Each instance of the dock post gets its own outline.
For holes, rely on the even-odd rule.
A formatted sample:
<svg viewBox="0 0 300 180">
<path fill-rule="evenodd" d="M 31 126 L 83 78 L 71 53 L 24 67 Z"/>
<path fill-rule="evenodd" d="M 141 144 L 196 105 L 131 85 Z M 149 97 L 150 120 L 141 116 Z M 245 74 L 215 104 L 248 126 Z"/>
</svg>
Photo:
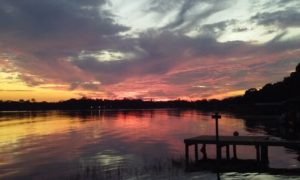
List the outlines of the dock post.
<svg viewBox="0 0 300 180">
<path fill-rule="evenodd" d="M 213 116 L 212 114 L 212 118 L 215 119 L 216 137 L 216 154 L 217 160 L 218 162 L 221 158 L 221 148 L 219 144 L 219 133 L 218 120 L 221 119 L 221 114 L 220 116 L 218 112 L 216 112 Z"/>
<path fill-rule="evenodd" d="M 268 153 L 268 146 L 266 146 L 266 162 L 268 163 L 269 162 Z"/>
<path fill-rule="evenodd" d="M 260 162 L 261 160 L 260 150 L 260 146 L 259 145 L 255 145 L 256 151 L 256 156 L 257 162 Z"/>
<path fill-rule="evenodd" d="M 261 159 L 263 163 L 268 163 L 269 162 L 268 155 L 268 146 L 266 145 L 262 145 L 261 148 Z"/>
<path fill-rule="evenodd" d="M 199 158 L 198 157 L 198 145 L 199 144 L 195 143 L 195 162 L 197 162 Z"/>
<path fill-rule="evenodd" d="M 237 159 L 237 155 L 236 144 L 233 144 L 233 155 L 234 157 L 232 158 L 236 160 Z M 236 136 L 240 136 L 239 135 L 238 131 L 234 131 L 233 134 L 233 136 L 238 137 Z"/>
<path fill-rule="evenodd" d="M 233 144 L 233 159 L 235 159 L 236 161 L 237 157 L 237 153 L 236 146 L 237 145 Z"/>
<path fill-rule="evenodd" d="M 226 159 L 229 160 L 230 160 L 230 152 L 229 145 L 226 145 Z"/>
<path fill-rule="evenodd" d="M 203 159 L 206 160 L 207 158 L 206 145 L 207 144 L 202 144 L 202 146 L 201 151 L 203 155 Z"/>
<path fill-rule="evenodd" d="M 189 166 L 189 146 L 186 142 L 185 145 L 185 158 L 186 170 L 188 170 Z"/>
</svg>

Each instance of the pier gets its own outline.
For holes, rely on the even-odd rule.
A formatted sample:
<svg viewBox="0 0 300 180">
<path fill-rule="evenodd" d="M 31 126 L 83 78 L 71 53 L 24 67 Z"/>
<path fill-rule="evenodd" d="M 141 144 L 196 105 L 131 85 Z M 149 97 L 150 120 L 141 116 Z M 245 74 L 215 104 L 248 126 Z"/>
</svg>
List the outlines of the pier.
<svg viewBox="0 0 300 180">
<path fill-rule="evenodd" d="M 201 162 L 210 162 L 213 160 L 208 160 L 207 156 L 206 145 L 215 145 L 217 150 L 216 151 L 219 155 L 217 153 L 215 161 L 219 160 L 219 163 L 227 164 L 234 159 L 234 163 L 238 163 L 242 161 L 236 159 L 237 156 L 236 147 L 242 145 L 253 146 L 255 150 L 254 151 L 256 154 L 256 159 L 250 161 L 255 164 L 260 166 L 267 165 L 269 161 L 268 152 L 268 148 L 271 146 L 279 146 L 295 148 L 300 148 L 300 141 L 295 141 L 273 138 L 266 136 L 219 136 L 217 140 L 215 136 L 202 135 L 204 136 L 200 136 L 189 138 L 184 140 L 185 146 L 185 159 L 186 167 L 189 168 L 190 166 L 190 146 L 194 146 L 194 155 L 195 155 L 194 159 L 197 164 L 201 164 Z M 227 148 L 225 149 L 226 155 L 224 159 L 222 156 L 222 148 Z M 233 153 L 231 158 L 230 146 L 232 146 Z M 199 153 L 202 153 L 202 160 L 199 159 Z"/>
<path fill-rule="evenodd" d="M 214 169 L 219 173 L 221 166 L 223 170 L 229 169 L 235 171 L 239 170 L 244 169 L 248 171 L 250 168 L 253 170 L 269 169 L 268 167 L 269 159 L 268 154 L 268 150 L 270 146 L 275 146 L 288 147 L 296 149 L 300 149 L 300 141 L 291 140 L 287 140 L 265 136 L 239 136 L 239 132 L 235 131 L 232 136 L 219 136 L 219 127 L 218 122 L 221 116 L 218 112 L 211 116 L 215 121 L 215 126 L 216 136 L 205 135 L 184 139 L 185 147 L 185 161 L 186 169 L 190 171 L 190 152 L 189 147 L 194 146 L 195 163 L 196 167 L 200 167 L 203 169 Z M 242 145 L 247 146 L 253 146 L 255 150 L 254 151 L 256 154 L 256 159 L 252 160 L 237 160 L 237 147 Z M 215 145 L 216 149 L 216 159 L 208 159 L 207 154 L 206 145 Z M 225 146 L 226 158 L 222 158 L 222 148 Z M 200 151 L 202 154 L 202 161 L 199 160 L 199 144 L 201 147 Z M 230 147 L 232 146 L 233 156 L 231 159 Z M 295 170 L 299 173 L 299 168 Z"/>
</svg>

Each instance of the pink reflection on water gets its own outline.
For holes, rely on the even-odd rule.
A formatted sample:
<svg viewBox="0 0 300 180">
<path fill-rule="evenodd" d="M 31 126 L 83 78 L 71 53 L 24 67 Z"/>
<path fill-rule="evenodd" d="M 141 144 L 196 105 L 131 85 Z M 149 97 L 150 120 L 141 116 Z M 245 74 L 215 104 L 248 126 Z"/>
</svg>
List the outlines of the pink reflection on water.
<svg viewBox="0 0 300 180">
<path fill-rule="evenodd" d="M 66 112 L 55 111 L 27 116 L 16 116 L 10 115 L 9 120 L 4 121 L 0 121 L 0 174 L 4 177 L 14 177 L 18 175 L 23 175 L 40 177 L 39 174 L 54 174 L 67 173 L 75 169 L 78 163 L 86 162 L 86 160 L 93 159 L 102 165 L 113 166 L 120 166 L 120 163 L 132 163 L 143 162 L 144 159 L 150 160 L 183 156 L 184 148 L 183 139 L 200 135 L 215 135 L 215 122 L 211 117 L 211 113 L 206 113 L 195 110 L 176 110 L 133 110 L 111 111 L 96 111 L 78 112 L 74 111 Z M 220 135 L 231 135 L 235 131 L 239 131 L 239 135 L 261 135 L 266 133 L 262 130 L 253 132 L 248 131 L 244 120 L 228 114 L 223 114 L 222 118 L 219 122 L 220 128 Z M 272 148 L 270 151 L 270 159 L 273 166 L 287 165 L 288 166 L 299 166 L 296 153 L 292 151 L 287 152 L 286 148 Z M 255 150 L 253 147 L 241 146 L 237 148 L 239 158 L 255 158 Z M 209 157 L 215 157 L 215 146 L 208 146 Z"/>
</svg>

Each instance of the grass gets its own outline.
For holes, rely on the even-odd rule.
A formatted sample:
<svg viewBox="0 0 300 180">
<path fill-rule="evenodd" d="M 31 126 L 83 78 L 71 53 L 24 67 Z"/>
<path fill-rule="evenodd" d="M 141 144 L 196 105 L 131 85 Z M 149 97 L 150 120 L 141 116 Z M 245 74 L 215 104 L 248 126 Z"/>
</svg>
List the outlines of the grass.
<svg viewBox="0 0 300 180">
<path fill-rule="evenodd" d="M 181 156 L 180 158 L 175 158 L 163 160 L 158 158 L 154 163 L 145 163 L 137 168 L 137 166 L 133 167 L 127 166 L 124 164 L 116 167 L 112 167 L 102 166 L 98 163 L 94 162 L 87 165 L 81 165 L 74 174 L 62 179 L 73 180 L 123 180 L 156 179 L 182 179 L 185 173 L 184 170 L 184 160 Z"/>
</svg>

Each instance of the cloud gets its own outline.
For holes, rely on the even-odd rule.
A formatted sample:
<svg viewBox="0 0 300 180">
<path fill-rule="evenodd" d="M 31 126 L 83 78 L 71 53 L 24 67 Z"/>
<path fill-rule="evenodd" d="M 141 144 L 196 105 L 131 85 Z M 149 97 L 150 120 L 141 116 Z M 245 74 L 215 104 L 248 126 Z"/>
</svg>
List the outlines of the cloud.
<svg viewBox="0 0 300 180">
<path fill-rule="evenodd" d="M 27 92 L 30 91 L 28 92 L 33 91 L 35 90 L 24 90 L 20 89 L 6 90 L 0 89 L 0 91 L 9 92 Z"/>
<path fill-rule="evenodd" d="M 291 9 L 279 11 L 271 12 L 258 13 L 250 19 L 256 22 L 260 25 L 269 26 L 277 26 L 283 29 L 287 28 L 288 27 L 299 27 L 300 25 L 300 12 L 297 10 L 293 8 Z"/>
<path fill-rule="evenodd" d="M 132 27 L 127 24 L 120 24 L 118 15 L 111 9 L 104 9 L 108 2 L 104 0 L 50 0 L 29 0 L 25 1 L 13 0 L 2 0 L 0 4 L 0 51 L 1 71 L 18 72 L 17 77 L 31 86 L 41 86 L 49 84 L 59 84 L 68 90 L 82 89 L 87 91 L 92 97 L 105 94 L 110 97 L 158 97 L 162 98 L 191 97 L 206 97 L 211 96 L 215 93 L 223 93 L 231 92 L 245 88 L 258 87 L 281 76 L 297 62 L 300 54 L 300 43 L 299 38 L 283 38 L 290 34 L 284 27 L 299 27 L 298 10 L 283 7 L 280 11 L 270 11 L 272 7 L 259 13 L 255 11 L 248 17 L 240 19 L 231 16 L 214 19 L 212 16 L 224 15 L 234 5 L 234 1 L 195 1 L 171 0 L 173 1 L 154 0 L 145 2 L 144 16 L 148 13 L 155 13 L 159 24 L 159 17 L 163 18 L 168 15 L 168 21 L 161 27 L 154 26 L 132 34 L 128 34 Z M 238 41 L 220 41 L 220 37 L 225 34 L 235 36 L 234 32 L 248 36 L 250 32 L 263 25 L 264 30 L 261 34 L 272 29 L 265 26 L 277 26 L 281 28 L 273 28 L 271 33 L 265 34 L 272 39 L 258 43 L 245 38 Z M 127 9 L 134 8 L 133 2 L 128 2 Z M 198 31 L 193 35 L 189 35 L 193 31 Z"/>
<path fill-rule="evenodd" d="M 64 0 L 30 0 L 26 1 L 10 0 L 3 0 L 0 5 L 0 19 L 1 23 L 0 28 L 0 45 L 2 53 L 6 53 L 10 63 L 14 65 L 20 73 L 19 77 L 33 87 L 42 83 L 51 83 L 66 82 L 71 84 L 75 82 L 85 82 L 94 80 L 93 75 L 83 71 L 69 62 L 67 58 L 78 55 L 81 50 L 109 49 L 119 45 L 113 43 L 121 41 L 118 33 L 126 31 L 130 28 L 123 25 L 118 24 L 114 21 L 113 16 L 110 12 L 105 11 L 102 7 L 107 1 L 101 0 L 92 0 L 82 1 L 76 0 L 72 1 Z"/>
<path fill-rule="evenodd" d="M 223 21 L 215 23 L 210 24 L 206 24 L 198 27 L 197 30 L 198 31 L 202 34 L 211 37 L 216 38 L 223 34 L 227 27 L 233 24 L 235 24 L 236 21 L 235 20 L 231 20 L 229 21 Z"/>
<path fill-rule="evenodd" d="M 237 42 L 223 43 L 219 43 L 214 39 L 204 37 L 192 38 L 182 35 L 176 35 L 169 31 L 150 31 L 142 34 L 136 41 L 135 46 L 138 46 L 140 50 L 134 52 L 139 58 L 131 60 L 115 61 L 98 61 L 94 58 L 88 58 L 79 60 L 75 58 L 72 62 L 81 69 L 88 72 L 91 72 L 99 78 L 103 84 L 111 84 L 120 82 L 127 78 L 138 76 L 141 77 L 149 75 L 164 75 L 176 67 L 188 63 L 189 58 L 201 57 L 203 59 L 207 56 L 223 56 L 235 54 L 245 46 L 248 44 Z M 181 60 L 185 58 L 187 59 L 185 61 Z"/>
<path fill-rule="evenodd" d="M 265 82 L 269 81 L 265 73 L 267 68 L 269 73 L 276 69 L 272 65 L 281 59 L 280 54 L 287 54 L 292 50 L 297 50 L 300 46 L 299 41 L 281 41 L 280 38 L 275 38 L 267 44 L 253 44 L 249 42 L 236 41 L 220 43 L 213 38 L 204 36 L 195 38 L 176 34 L 170 31 L 152 30 L 142 34 L 135 41 L 134 46 L 138 46 L 139 51 L 135 52 L 139 57 L 139 59 L 118 61 L 109 61 L 103 62 L 92 59 L 79 60 L 72 62 L 85 71 L 91 72 L 99 78 L 97 79 L 103 79 L 103 85 L 109 87 L 115 91 L 121 91 L 127 88 L 127 91 L 133 91 L 138 94 L 147 97 L 152 95 L 161 97 L 164 93 L 173 98 L 181 94 L 189 94 L 192 96 L 211 96 L 217 91 L 232 91 L 236 89 L 255 87 L 261 86 Z M 139 82 L 147 77 L 151 77 L 157 80 L 140 86 L 135 85 Z M 204 84 L 208 88 L 191 88 L 199 84 Z M 254 65 L 264 61 L 265 65 L 258 68 Z M 284 74 L 282 72 L 277 75 L 270 73 L 274 78 Z M 152 89 L 153 84 L 159 88 Z M 145 93 L 140 90 L 150 90 Z M 281 71 L 277 68 L 276 71 Z M 225 85 L 230 83 L 230 86 Z"/>
<path fill-rule="evenodd" d="M 205 0 L 203 1 L 192 0 L 188 1 L 183 1 L 174 20 L 164 27 L 164 29 L 178 29 L 182 31 L 187 32 L 191 30 L 191 28 L 195 28 L 195 26 L 199 25 L 199 22 L 201 22 L 205 20 L 212 15 L 216 13 L 229 7 L 230 3 L 230 1 L 224 1 L 220 2 L 216 0 Z M 169 2 L 172 3 L 174 2 Z"/>
<path fill-rule="evenodd" d="M 288 39 L 286 40 L 282 38 L 288 33 L 284 32 L 280 34 L 279 34 L 276 36 L 271 40 L 263 45 L 261 48 L 266 51 L 270 53 L 282 52 L 287 51 L 291 51 L 296 50 L 300 48 L 300 39 L 296 37 L 295 37 L 292 39 Z"/>
<path fill-rule="evenodd" d="M 43 0 L 39 1 L 35 0 L 20 1 L 16 0 L 5 0 L 1 2 L 1 18 L 2 26 L 0 26 L 1 34 L 3 35 L 11 34 L 17 36 L 18 38 L 37 39 L 41 40 L 55 38 L 70 38 L 80 35 L 85 35 L 88 33 L 92 35 L 113 35 L 122 31 L 127 30 L 127 28 L 123 26 L 114 23 L 110 14 L 106 12 L 103 12 L 99 9 L 105 1 L 97 0 L 78 1 L 56 0 L 49 1 Z"/>
<path fill-rule="evenodd" d="M 244 32 L 250 30 L 246 27 L 236 27 L 238 28 L 234 28 L 233 31 L 234 32 Z"/>
</svg>

